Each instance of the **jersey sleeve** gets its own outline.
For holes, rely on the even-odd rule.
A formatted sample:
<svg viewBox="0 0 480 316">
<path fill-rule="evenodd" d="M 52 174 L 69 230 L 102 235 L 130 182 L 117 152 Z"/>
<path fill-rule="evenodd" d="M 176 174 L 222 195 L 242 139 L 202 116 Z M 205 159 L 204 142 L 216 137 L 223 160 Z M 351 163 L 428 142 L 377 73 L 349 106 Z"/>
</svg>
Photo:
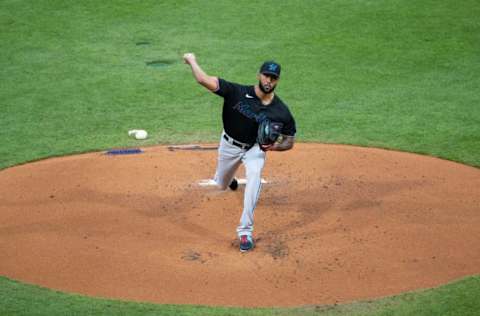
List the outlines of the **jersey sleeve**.
<svg viewBox="0 0 480 316">
<path fill-rule="evenodd" d="M 291 116 L 291 114 L 289 119 L 283 127 L 282 130 L 282 134 L 284 135 L 291 136 L 295 136 L 296 132 L 296 124 L 294 119 L 293 116 Z"/>
<path fill-rule="evenodd" d="M 217 89 L 217 90 L 214 91 L 214 93 L 225 98 L 226 98 L 234 94 L 235 90 L 235 84 L 225 80 L 221 78 L 218 78 L 219 85 Z"/>
</svg>

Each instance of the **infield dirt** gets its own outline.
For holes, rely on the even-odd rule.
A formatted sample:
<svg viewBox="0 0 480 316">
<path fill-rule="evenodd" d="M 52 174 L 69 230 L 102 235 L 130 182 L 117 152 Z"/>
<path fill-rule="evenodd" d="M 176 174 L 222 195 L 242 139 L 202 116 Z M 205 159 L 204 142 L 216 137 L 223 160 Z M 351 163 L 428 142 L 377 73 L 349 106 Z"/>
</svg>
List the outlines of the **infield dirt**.
<svg viewBox="0 0 480 316">
<path fill-rule="evenodd" d="M 269 153 L 264 171 L 265 184 L 256 211 L 255 235 L 258 243 L 253 252 L 241 254 L 234 234 L 243 205 L 243 185 L 236 191 L 219 191 L 212 187 L 200 187 L 198 182 L 213 175 L 216 162 L 216 151 L 171 151 L 165 146 L 145 148 L 143 154 L 116 156 L 94 153 L 45 160 L 6 169 L 0 172 L 0 274 L 11 278 L 60 290 L 96 296 L 177 304 L 197 304 L 235 306 L 292 306 L 310 304 L 329 304 L 396 294 L 416 289 L 433 287 L 467 275 L 480 273 L 480 170 L 453 162 L 413 154 L 348 146 L 312 144 L 298 144 L 291 152 Z"/>
</svg>

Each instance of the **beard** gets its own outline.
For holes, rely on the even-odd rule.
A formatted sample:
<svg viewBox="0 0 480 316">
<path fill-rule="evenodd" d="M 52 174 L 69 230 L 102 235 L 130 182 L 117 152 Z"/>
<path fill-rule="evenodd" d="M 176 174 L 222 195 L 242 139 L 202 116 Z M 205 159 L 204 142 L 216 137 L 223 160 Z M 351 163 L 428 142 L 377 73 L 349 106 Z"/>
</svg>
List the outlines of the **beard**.
<svg viewBox="0 0 480 316">
<path fill-rule="evenodd" d="M 259 81 L 258 85 L 260 89 L 263 93 L 268 94 L 272 93 L 275 89 L 276 85 L 272 86 L 270 85 L 271 88 L 268 88 L 268 85 L 264 86 L 264 84 L 263 86 L 260 80 Z"/>
</svg>

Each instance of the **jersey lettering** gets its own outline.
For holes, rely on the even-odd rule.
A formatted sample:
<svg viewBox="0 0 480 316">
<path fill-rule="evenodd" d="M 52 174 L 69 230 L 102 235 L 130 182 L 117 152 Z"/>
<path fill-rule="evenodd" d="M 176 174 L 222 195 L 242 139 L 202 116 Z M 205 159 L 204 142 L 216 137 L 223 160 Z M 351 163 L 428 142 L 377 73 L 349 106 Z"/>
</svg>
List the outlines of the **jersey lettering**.
<svg viewBox="0 0 480 316">
<path fill-rule="evenodd" d="M 233 108 L 242 114 L 246 117 L 254 120 L 258 123 L 259 123 L 263 121 L 267 118 L 265 114 L 261 112 L 257 114 L 252 109 L 250 105 L 251 104 L 245 103 L 247 102 L 239 101 Z"/>
</svg>

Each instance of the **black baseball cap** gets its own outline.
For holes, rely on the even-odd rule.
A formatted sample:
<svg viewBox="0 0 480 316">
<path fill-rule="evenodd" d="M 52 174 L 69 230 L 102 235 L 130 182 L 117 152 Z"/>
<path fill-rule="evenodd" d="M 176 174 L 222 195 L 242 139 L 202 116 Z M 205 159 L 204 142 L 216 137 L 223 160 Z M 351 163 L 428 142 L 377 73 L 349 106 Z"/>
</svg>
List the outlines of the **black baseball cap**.
<svg viewBox="0 0 480 316">
<path fill-rule="evenodd" d="M 267 61 L 263 63 L 260 69 L 260 73 L 262 74 L 266 74 L 274 76 L 278 78 L 280 77 L 281 68 L 280 64 L 279 64 L 274 61 Z"/>
</svg>

